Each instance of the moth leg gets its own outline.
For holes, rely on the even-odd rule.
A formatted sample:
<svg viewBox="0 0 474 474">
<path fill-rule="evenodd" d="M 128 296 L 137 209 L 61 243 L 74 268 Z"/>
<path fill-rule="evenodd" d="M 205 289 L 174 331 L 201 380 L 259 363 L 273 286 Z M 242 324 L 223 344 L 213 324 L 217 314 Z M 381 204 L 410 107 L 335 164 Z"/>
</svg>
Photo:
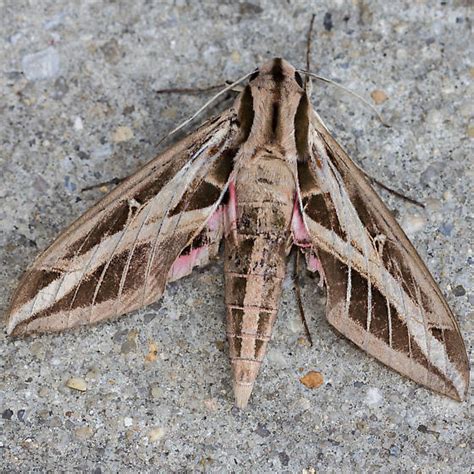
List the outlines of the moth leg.
<svg viewBox="0 0 474 474">
<path fill-rule="evenodd" d="M 155 93 L 160 94 L 185 94 L 196 95 L 223 89 L 224 88 L 229 86 L 232 82 L 227 81 L 223 83 L 200 88 L 197 87 L 193 88 L 167 88 L 156 90 Z M 243 91 L 244 87 L 240 84 L 234 86 L 230 91 L 239 93 Z"/>
<path fill-rule="evenodd" d="M 316 14 L 312 14 L 308 30 L 307 37 L 306 60 L 306 71 L 311 71 L 311 56 L 312 36 L 314 23 Z M 304 88 L 309 98 L 311 97 L 312 87 L 312 82 L 309 75 L 305 74 Z"/>
<path fill-rule="evenodd" d="M 423 208 L 425 208 L 425 204 L 410 197 L 386 185 L 382 182 L 373 177 L 368 174 L 363 170 L 362 170 L 364 174 L 371 183 L 371 184 L 375 184 L 379 186 L 395 196 L 401 199 Z"/>
<path fill-rule="evenodd" d="M 376 184 L 392 194 L 397 197 L 420 207 L 425 208 L 425 205 L 422 203 L 386 185 L 382 182 L 367 173 L 358 163 L 352 162 L 357 169 L 365 176 L 372 185 Z"/>
<path fill-rule="evenodd" d="M 121 178 L 115 177 L 110 180 L 88 186 L 81 188 L 80 192 L 83 192 L 92 190 L 103 187 L 104 186 L 115 186 L 119 184 L 125 180 L 127 178 Z"/>
<path fill-rule="evenodd" d="M 297 302 L 299 311 L 303 325 L 306 337 L 311 347 L 313 346 L 313 343 L 310 331 L 305 317 L 304 308 L 302 301 L 301 292 L 301 288 L 299 282 L 299 277 L 301 268 L 300 261 L 300 253 L 299 249 L 296 249 L 295 253 L 294 276 L 293 274 L 294 288 Z"/>
</svg>

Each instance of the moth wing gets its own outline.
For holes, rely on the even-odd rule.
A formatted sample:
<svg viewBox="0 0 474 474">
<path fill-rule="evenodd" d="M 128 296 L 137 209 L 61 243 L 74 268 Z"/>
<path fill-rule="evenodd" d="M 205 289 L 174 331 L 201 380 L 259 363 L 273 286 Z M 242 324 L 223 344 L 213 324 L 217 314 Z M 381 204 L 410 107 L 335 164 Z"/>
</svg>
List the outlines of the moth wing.
<svg viewBox="0 0 474 474">
<path fill-rule="evenodd" d="M 191 272 L 193 266 L 206 263 L 217 251 L 222 234 L 222 200 L 232 170 L 236 131 L 233 110 L 229 110 L 188 136 L 125 180 L 62 233 L 52 245 L 39 256 L 23 277 L 13 297 L 7 321 L 7 333 L 17 335 L 35 332 L 56 331 L 85 324 L 90 324 L 134 310 L 154 302 L 162 295 L 167 281 L 177 279 Z"/>
<path fill-rule="evenodd" d="M 440 290 L 423 262 L 397 222 L 372 188 L 364 175 L 335 140 L 315 113 L 309 132 L 309 160 L 298 166 L 302 231 L 306 233 L 322 267 L 328 292 L 326 315 L 330 323 L 339 331 L 361 348 L 391 368 L 425 386 L 458 400 L 463 400 L 467 394 L 469 379 L 469 365 L 463 340 L 457 323 Z"/>
</svg>

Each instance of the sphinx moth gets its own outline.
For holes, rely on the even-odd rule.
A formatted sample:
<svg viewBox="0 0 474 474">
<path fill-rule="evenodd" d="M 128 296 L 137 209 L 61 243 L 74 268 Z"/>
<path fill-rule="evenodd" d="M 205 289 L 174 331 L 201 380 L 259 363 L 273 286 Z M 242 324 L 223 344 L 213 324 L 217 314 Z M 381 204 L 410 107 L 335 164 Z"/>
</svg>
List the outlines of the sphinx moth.
<svg viewBox="0 0 474 474">
<path fill-rule="evenodd" d="M 210 120 L 125 180 L 68 228 L 28 269 L 13 296 L 6 329 L 12 335 L 58 331 L 115 317 L 153 303 L 161 297 L 167 283 L 189 275 L 195 267 L 205 265 L 217 255 L 224 240 L 225 297 L 228 339 L 236 405 L 246 407 L 271 335 L 277 312 L 289 251 L 294 246 L 304 255 L 309 271 L 318 271 L 327 289 L 326 315 L 330 323 L 358 346 L 394 370 L 431 389 L 460 401 L 466 397 L 470 367 L 458 324 L 434 280 L 398 224 L 359 169 L 336 142 L 310 104 L 300 73 L 283 59 L 274 59 L 256 70 L 232 107 Z"/>
</svg>

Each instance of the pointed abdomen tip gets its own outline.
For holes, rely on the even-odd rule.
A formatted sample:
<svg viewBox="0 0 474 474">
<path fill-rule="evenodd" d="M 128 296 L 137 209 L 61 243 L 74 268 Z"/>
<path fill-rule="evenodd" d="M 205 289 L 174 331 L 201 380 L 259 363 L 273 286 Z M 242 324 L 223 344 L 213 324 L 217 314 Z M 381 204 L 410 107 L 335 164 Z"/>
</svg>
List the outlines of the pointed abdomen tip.
<svg viewBox="0 0 474 474">
<path fill-rule="evenodd" d="M 249 399 L 251 395 L 253 387 L 253 384 L 249 384 L 235 383 L 234 386 L 235 405 L 240 409 L 243 409 L 247 407 Z"/>
</svg>

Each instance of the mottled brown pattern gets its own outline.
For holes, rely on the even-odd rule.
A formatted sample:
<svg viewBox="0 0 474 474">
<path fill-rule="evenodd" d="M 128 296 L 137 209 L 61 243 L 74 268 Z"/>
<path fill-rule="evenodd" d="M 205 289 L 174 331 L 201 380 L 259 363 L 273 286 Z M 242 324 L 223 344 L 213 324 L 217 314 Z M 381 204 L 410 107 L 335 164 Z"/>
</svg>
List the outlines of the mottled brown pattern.
<svg viewBox="0 0 474 474">
<path fill-rule="evenodd" d="M 240 334 L 242 331 L 242 326 L 244 315 L 245 313 L 243 309 L 229 306 L 228 316 L 229 314 L 228 323 L 228 329 L 230 333 L 236 334 Z"/>
<path fill-rule="evenodd" d="M 176 160 L 176 162 L 171 162 L 163 171 L 158 178 L 150 181 L 145 185 L 141 187 L 138 191 L 133 197 L 140 205 L 144 205 L 157 195 L 161 190 L 173 177 L 180 168 L 184 165 L 185 161 L 183 160 Z"/>
<path fill-rule="evenodd" d="M 246 236 L 240 238 L 239 244 L 240 250 L 238 255 L 234 252 L 225 252 L 225 260 L 229 260 L 229 265 L 232 265 L 234 270 L 237 275 L 245 275 L 250 273 L 251 265 L 253 264 L 251 256 L 255 241 L 254 236 L 244 237 Z"/>
<path fill-rule="evenodd" d="M 100 243 L 105 238 L 121 231 L 122 231 L 126 224 L 129 216 L 130 208 L 127 201 L 122 201 L 108 214 L 107 219 L 98 222 L 98 223 L 84 239 L 76 242 L 70 246 L 65 256 L 66 259 L 78 255 L 82 255 Z"/>
<path fill-rule="evenodd" d="M 305 213 L 315 221 L 332 230 L 341 238 L 345 238 L 345 234 L 341 227 L 337 216 L 329 199 L 329 196 L 325 194 L 314 194 L 303 199 L 303 205 Z"/>
<path fill-rule="evenodd" d="M 219 159 L 215 164 L 210 173 L 208 179 L 221 188 L 224 188 L 228 181 L 234 166 L 234 159 L 238 151 L 238 148 L 228 148 L 223 150 Z"/>
<path fill-rule="evenodd" d="M 247 275 L 229 275 L 228 282 L 225 284 L 228 285 L 230 289 L 227 293 L 228 293 L 228 297 L 225 302 L 229 305 L 239 306 L 243 306 L 243 302 L 245 297 L 247 285 Z"/>
<path fill-rule="evenodd" d="M 311 170 L 309 161 L 304 160 L 304 161 L 299 160 L 297 164 L 297 168 L 298 182 L 300 192 L 302 197 L 304 198 L 308 195 L 317 194 L 318 192 L 318 185 L 316 179 L 313 174 Z"/>
<path fill-rule="evenodd" d="M 298 154 L 298 176 L 300 176 L 300 163 L 308 163 L 309 155 L 308 139 L 309 119 L 309 114 L 310 106 L 308 98 L 306 94 L 301 96 L 301 97 L 296 114 L 294 119 L 295 141 Z"/>
<path fill-rule="evenodd" d="M 204 228 L 197 236 L 193 238 L 192 242 L 185 247 L 181 252 L 180 256 L 184 256 L 189 255 L 192 251 L 192 250 L 203 247 L 209 244 L 210 242 L 207 228 Z"/>
<path fill-rule="evenodd" d="M 206 181 L 201 181 L 195 190 L 192 189 L 183 196 L 183 198 L 176 207 L 169 211 L 168 216 L 172 217 L 183 212 L 190 211 L 197 209 L 202 209 L 212 205 L 217 201 L 221 193 L 221 189 L 213 184 Z"/>
<path fill-rule="evenodd" d="M 274 312 L 266 311 L 260 309 L 257 320 L 257 334 L 260 336 L 270 336 L 271 334 L 272 326 L 275 315 Z"/>
<path fill-rule="evenodd" d="M 130 205 L 130 200 L 128 199 L 120 202 L 116 207 L 107 214 L 107 218 L 99 221 L 88 233 L 84 238 L 73 243 L 69 247 L 64 257 L 65 259 L 84 254 L 102 241 L 107 237 L 123 230 L 128 221 L 137 213 L 138 207 Z M 164 186 L 168 183 L 185 162 L 185 158 L 170 163 L 165 167 L 157 178 L 153 180 L 147 180 L 130 199 L 135 200 L 138 205 L 143 205 L 159 193 Z"/>
<path fill-rule="evenodd" d="M 60 271 L 46 269 L 38 270 L 34 269 L 30 271 L 28 280 L 23 287 L 21 287 L 22 292 L 26 295 L 32 294 L 32 291 L 38 291 L 44 288 L 59 277 L 62 275 Z"/>
<path fill-rule="evenodd" d="M 248 84 L 244 90 L 240 101 L 240 105 L 238 109 L 238 116 L 241 139 L 242 142 L 245 142 L 248 138 L 252 128 L 255 114 L 253 104 L 253 100 L 251 88 Z"/>
<path fill-rule="evenodd" d="M 126 295 L 138 291 L 144 284 L 144 274 L 143 269 L 151 247 L 152 246 L 148 243 L 135 247 L 123 285 L 122 293 Z"/>
<path fill-rule="evenodd" d="M 210 153 L 219 154 L 219 158 L 204 176 L 198 175 L 195 180 L 191 183 L 178 204 L 168 212 L 169 218 L 183 212 L 187 212 L 198 209 L 204 209 L 216 203 L 220 197 L 224 187 L 228 181 L 233 165 L 233 161 L 236 152 L 236 148 L 225 148 L 224 143 L 215 147 Z"/>
</svg>

